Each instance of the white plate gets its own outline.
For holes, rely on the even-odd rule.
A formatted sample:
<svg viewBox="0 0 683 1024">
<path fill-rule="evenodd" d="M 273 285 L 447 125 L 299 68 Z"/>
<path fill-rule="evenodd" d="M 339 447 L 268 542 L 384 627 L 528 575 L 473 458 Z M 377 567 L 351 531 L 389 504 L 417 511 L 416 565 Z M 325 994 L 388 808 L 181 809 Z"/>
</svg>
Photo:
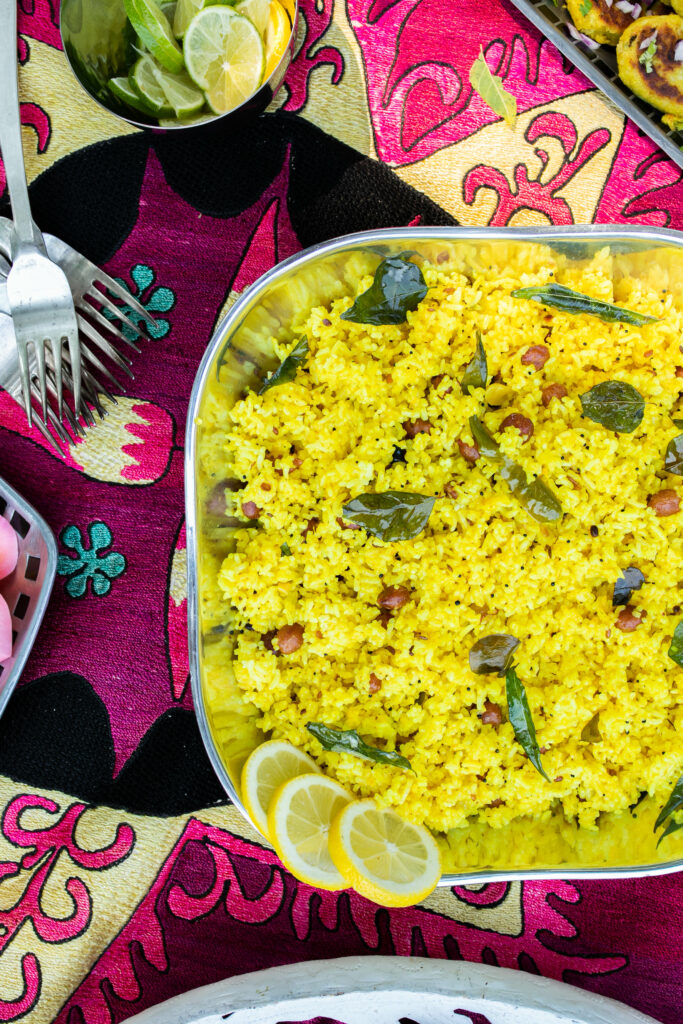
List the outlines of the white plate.
<svg viewBox="0 0 683 1024">
<path fill-rule="evenodd" d="M 472 1024 L 472 1014 L 480 1014 L 488 1024 L 658 1024 L 651 1018 L 612 1000 L 562 983 L 517 971 L 478 964 L 413 958 L 366 956 L 308 962 L 241 975 L 179 995 L 128 1020 L 126 1024 L 199 1024 L 278 1024 L 282 1021 L 305 1021 L 321 1016 L 349 1024 L 395 1024 L 407 1018 L 418 1024 Z"/>
</svg>

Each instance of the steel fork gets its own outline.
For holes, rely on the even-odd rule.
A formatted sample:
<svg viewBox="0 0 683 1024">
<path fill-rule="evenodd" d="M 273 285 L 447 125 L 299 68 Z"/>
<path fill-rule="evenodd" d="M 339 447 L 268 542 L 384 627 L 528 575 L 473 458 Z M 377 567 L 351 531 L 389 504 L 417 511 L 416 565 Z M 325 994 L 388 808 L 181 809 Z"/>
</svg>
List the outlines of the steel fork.
<svg viewBox="0 0 683 1024">
<path fill-rule="evenodd" d="M 15 230 L 12 241 L 11 266 L 7 280 L 7 293 L 18 351 L 23 398 L 29 425 L 32 425 L 31 376 L 29 362 L 29 346 L 33 346 L 44 421 L 47 417 L 48 403 L 45 346 L 49 341 L 54 369 L 57 405 L 60 418 L 63 412 L 63 377 L 62 350 L 64 342 L 68 345 L 70 369 L 68 385 L 73 391 L 74 409 L 77 415 L 81 405 L 81 360 L 76 317 L 71 291 L 65 273 L 48 257 L 42 236 L 32 220 L 23 155 L 17 80 L 17 49 L 16 0 L 0 0 L 0 144 L 12 206 Z"/>
<path fill-rule="evenodd" d="M 102 363 L 95 364 L 95 353 L 91 350 L 95 346 L 132 380 L 130 360 L 103 334 L 103 330 L 136 352 L 141 351 L 135 341 L 146 336 L 140 327 L 133 323 L 122 307 L 118 306 L 105 294 L 104 289 L 123 301 L 130 312 L 142 319 L 150 330 L 154 329 L 155 321 L 143 306 L 127 289 L 68 244 L 45 232 L 44 239 L 48 255 L 66 273 L 76 310 L 78 327 L 81 335 L 81 352 L 112 385 L 122 389 L 121 384 Z M 0 279 L 7 276 L 11 254 L 12 222 L 0 216 Z M 129 336 L 124 335 L 113 320 L 117 319 L 130 330 Z M 93 303 L 98 303 L 111 315 L 109 320 Z M 91 344 L 88 349 L 84 344 L 84 338 Z"/>
</svg>

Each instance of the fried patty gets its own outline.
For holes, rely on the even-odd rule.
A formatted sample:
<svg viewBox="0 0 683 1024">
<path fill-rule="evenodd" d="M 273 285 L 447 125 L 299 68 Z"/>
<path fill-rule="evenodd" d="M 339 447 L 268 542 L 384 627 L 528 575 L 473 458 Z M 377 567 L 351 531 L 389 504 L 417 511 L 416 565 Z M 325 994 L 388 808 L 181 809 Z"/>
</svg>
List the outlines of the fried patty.
<svg viewBox="0 0 683 1024">
<path fill-rule="evenodd" d="M 676 47 L 683 39 L 683 18 L 676 14 L 662 16 L 653 16 L 639 19 L 622 36 L 617 46 L 617 58 L 619 73 L 622 81 L 633 93 L 667 114 L 683 117 L 683 61 L 676 60 Z M 676 0 L 682 8 L 683 0 Z"/>
<path fill-rule="evenodd" d="M 633 13 L 620 10 L 615 3 L 609 4 L 604 0 L 567 0 L 567 7 L 575 27 L 580 31 L 601 44 L 616 46 L 623 32 L 634 23 Z M 642 13 L 639 5 L 633 4 L 633 9 L 636 14 Z M 683 0 L 678 1 L 683 7 Z"/>
</svg>

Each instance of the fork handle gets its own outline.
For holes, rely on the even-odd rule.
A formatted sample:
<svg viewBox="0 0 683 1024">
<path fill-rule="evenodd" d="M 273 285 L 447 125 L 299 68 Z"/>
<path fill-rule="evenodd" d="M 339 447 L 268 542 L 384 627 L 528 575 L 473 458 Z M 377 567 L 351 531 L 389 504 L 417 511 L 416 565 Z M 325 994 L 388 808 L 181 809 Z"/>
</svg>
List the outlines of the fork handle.
<svg viewBox="0 0 683 1024">
<path fill-rule="evenodd" d="M 11 202 L 16 235 L 14 244 L 31 243 L 45 253 L 43 237 L 33 222 L 30 206 L 23 152 L 17 79 L 17 0 L 0 0 L 0 145 Z"/>
</svg>

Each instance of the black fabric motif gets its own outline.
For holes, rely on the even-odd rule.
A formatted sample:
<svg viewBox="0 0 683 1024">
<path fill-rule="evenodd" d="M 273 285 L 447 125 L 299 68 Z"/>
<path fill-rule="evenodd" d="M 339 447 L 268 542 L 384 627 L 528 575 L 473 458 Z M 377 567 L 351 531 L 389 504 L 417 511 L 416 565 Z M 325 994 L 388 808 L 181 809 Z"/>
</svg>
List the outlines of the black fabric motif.
<svg viewBox="0 0 683 1024">
<path fill-rule="evenodd" d="M 14 693 L 0 722 L 0 773 L 25 785 L 61 791 L 87 802 L 115 806 L 132 812 L 159 815 L 175 815 L 228 801 L 204 750 L 194 714 L 187 709 L 173 708 L 163 714 L 151 727 L 117 777 L 113 780 L 114 748 L 105 705 L 82 676 L 66 672 L 46 676 L 24 685 Z"/>
</svg>

